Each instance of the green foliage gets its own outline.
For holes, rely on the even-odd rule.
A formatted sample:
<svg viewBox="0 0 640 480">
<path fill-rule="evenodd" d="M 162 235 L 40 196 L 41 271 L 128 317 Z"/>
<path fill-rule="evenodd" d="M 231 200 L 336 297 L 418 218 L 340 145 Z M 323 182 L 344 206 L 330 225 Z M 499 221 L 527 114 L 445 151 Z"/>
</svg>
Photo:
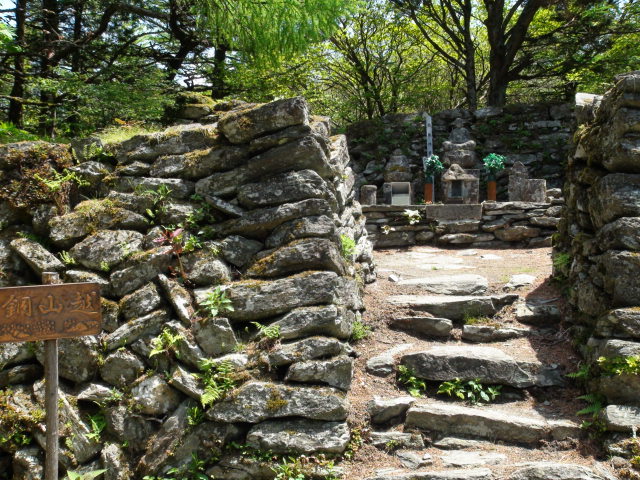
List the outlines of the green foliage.
<svg viewBox="0 0 640 480">
<path fill-rule="evenodd" d="M 7 122 L 0 122 L 0 144 L 11 143 L 26 141 L 33 141 L 41 139 L 39 137 L 16 127 L 12 124 Z"/>
<path fill-rule="evenodd" d="M 340 234 L 341 249 L 341 253 L 344 258 L 350 261 L 352 260 L 356 250 L 356 244 L 353 238 L 345 234 Z"/>
<path fill-rule="evenodd" d="M 264 325 L 257 322 L 250 322 L 257 328 L 261 335 L 271 340 L 276 340 L 280 338 L 280 325 Z"/>
<path fill-rule="evenodd" d="M 407 220 L 410 225 L 413 225 L 419 223 L 422 218 L 421 213 L 417 210 L 410 209 L 406 209 L 403 211 L 403 215 Z"/>
<path fill-rule="evenodd" d="M 572 258 L 570 254 L 560 252 L 553 255 L 552 262 L 553 266 L 557 269 L 563 269 L 569 266 L 572 262 Z"/>
<path fill-rule="evenodd" d="M 88 186 L 89 183 L 81 179 L 76 173 L 66 169 L 62 173 L 55 171 L 51 171 L 52 178 L 45 178 L 35 173 L 34 178 L 42 183 L 52 193 L 60 192 L 69 182 L 77 184 L 79 186 Z"/>
<path fill-rule="evenodd" d="M 183 336 L 177 333 L 173 333 L 169 328 L 164 328 L 160 334 L 151 341 L 152 348 L 149 354 L 149 358 L 164 353 L 168 354 L 172 353 L 177 356 L 177 348 L 180 342 L 185 340 Z"/>
<path fill-rule="evenodd" d="M 566 374 L 566 377 L 573 379 L 580 380 L 587 380 L 592 377 L 591 366 L 587 363 L 581 363 L 577 371 Z"/>
<path fill-rule="evenodd" d="M 236 381 L 234 377 L 234 367 L 229 361 L 218 362 L 208 359 L 203 359 L 200 365 L 201 373 L 197 375 L 204 387 L 204 392 L 201 398 L 202 407 L 208 407 L 224 397 L 230 391 L 236 387 Z"/>
<path fill-rule="evenodd" d="M 640 356 L 606 357 L 602 356 L 597 359 L 597 363 L 602 375 L 608 376 L 627 375 L 640 375 Z"/>
<path fill-rule="evenodd" d="M 421 397 L 426 390 L 426 385 L 425 381 L 416 377 L 414 372 L 410 368 L 405 365 L 398 365 L 398 381 L 405 386 L 408 392 L 412 396 L 417 397 Z"/>
<path fill-rule="evenodd" d="M 101 140 L 103 144 L 107 145 L 110 144 L 119 144 L 137 135 L 149 134 L 162 128 L 158 125 L 128 125 L 116 125 L 105 128 L 95 134 L 95 136 Z"/>
<path fill-rule="evenodd" d="M 232 302 L 226 295 L 226 286 L 216 286 L 212 291 L 208 292 L 205 300 L 200 305 L 205 310 L 209 317 L 214 318 L 218 316 L 218 314 L 227 311 L 234 311 L 234 307 L 232 306 Z"/>
<path fill-rule="evenodd" d="M 366 338 L 370 335 L 371 331 L 371 327 L 359 320 L 354 320 L 352 328 L 352 332 L 350 338 L 354 343 L 358 341 Z"/>
<path fill-rule="evenodd" d="M 364 443 L 362 436 L 362 431 L 360 427 L 356 427 L 351 429 L 351 433 L 349 442 L 342 456 L 347 460 L 352 460 L 357 452 L 361 448 Z"/>
<path fill-rule="evenodd" d="M 202 423 L 205 419 L 204 412 L 200 407 L 196 406 L 187 409 L 187 421 L 190 426 L 196 426 Z"/>
<path fill-rule="evenodd" d="M 444 170 L 444 166 L 437 155 L 433 154 L 429 157 L 423 157 L 423 164 L 426 180 L 433 180 L 433 177 L 438 174 Z"/>
<path fill-rule="evenodd" d="M 303 467 L 299 458 L 289 457 L 282 458 L 282 462 L 271 467 L 272 471 L 276 474 L 275 480 L 304 480 L 307 478 L 303 471 Z"/>
<path fill-rule="evenodd" d="M 80 473 L 72 471 L 67 471 L 66 480 L 92 480 L 98 477 L 107 471 L 106 469 L 97 470 L 86 472 Z"/>
<path fill-rule="evenodd" d="M 85 436 L 88 438 L 96 442 L 100 442 L 101 433 L 105 429 L 106 425 L 106 419 L 103 413 L 98 413 L 89 417 L 91 432 Z"/>
<path fill-rule="evenodd" d="M 471 315 L 465 312 L 463 319 L 464 324 L 469 325 L 482 325 L 495 326 L 499 326 L 499 323 L 492 319 L 486 316 L 479 316 Z"/>
<path fill-rule="evenodd" d="M 147 197 L 151 199 L 153 203 L 152 207 L 146 210 L 146 213 L 150 220 L 154 220 L 161 214 L 166 213 L 167 202 L 170 197 L 172 190 L 167 185 L 163 184 L 159 185 L 155 190 L 146 188 L 145 188 L 140 184 L 136 187 L 135 192 L 139 195 Z"/>
<path fill-rule="evenodd" d="M 110 267 L 107 261 L 101 261 L 99 266 L 101 271 L 105 272 L 109 272 L 110 271 Z"/>
<path fill-rule="evenodd" d="M 67 251 L 61 251 L 60 253 L 59 251 L 59 256 L 62 262 L 66 265 L 74 265 L 77 263 L 74 257 Z"/>
<path fill-rule="evenodd" d="M 485 170 L 491 175 L 494 176 L 500 171 L 505 168 L 505 157 L 501 155 L 495 153 L 491 153 L 483 158 L 483 162 Z"/>
<path fill-rule="evenodd" d="M 485 403 L 489 403 L 493 401 L 500 395 L 502 386 L 489 386 L 483 385 L 479 379 L 464 381 L 458 378 L 451 381 L 442 382 L 437 391 L 438 394 L 446 394 L 451 397 L 451 395 L 466 401 L 474 405 L 479 405 Z"/>
</svg>

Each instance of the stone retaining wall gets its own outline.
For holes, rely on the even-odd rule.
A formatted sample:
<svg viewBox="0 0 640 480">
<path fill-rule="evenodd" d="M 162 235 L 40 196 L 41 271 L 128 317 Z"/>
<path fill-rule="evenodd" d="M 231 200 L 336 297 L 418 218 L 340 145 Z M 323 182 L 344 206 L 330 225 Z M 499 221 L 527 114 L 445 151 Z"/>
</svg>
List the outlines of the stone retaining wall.
<svg viewBox="0 0 640 480">
<path fill-rule="evenodd" d="M 602 98 L 578 93 L 576 109 L 580 122 L 567 171 L 567 180 L 564 190 L 568 207 L 559 226 L 560 240 L 554 254 L 554 274 L 567 283 L 575 340 L 591 364 L 588 389 L 603 396 L 603 405 L 609 404 L 602 413 L 602 418 L 608 430 L 630 433 L 640 423 L 640 372 L 626 363 L 640 360 L 640 213 L 640 73 L 634 72 L 616 77 L 614 88 Z M 625 455 L 630 453 L 614 445 L 609 448 L 612 455 Z M 617 362 L 619 369 L 611 367 Z"/>
<path fill-rule="evenodd" d="M 563 198 L 552 198 L 549 203 L 503 202 L 487 202 L 477 205 L 418 205 L 405 207 L 384 205 L 370 206 L 363 206 L 363 211 L 367 219 L 366 227 L 375 248 L 402 247 L 406 246 L 435 244 L 442 245 L 467 245 L 471 247 L 487 248 L 502 247 L 510 245 L 534 247 L 551 246 L 552 237 L 556 232 L 563 206 Z M 410 224 L 406 210 L 415 210 L 422 216 L 417 223 Z"/>
<path fill-rule="evenodd" d="M 350 387 L 353 359 L 348 340 L 361 312 L 363 284 L 375 280 L 372 252 L 360 206 L 355 199 L 345 136 L 331 136 L 327 119 L 310 118 L 305 100 L 298 98 L 261 105 L 243 105 L 220 116 L 219 123 L 183 125 L 157 133 L 137 136 L 110 148 L 77 144 L 77 156 L 90 159 L 73 167 L 67 147 L 38 143 L 1 146 L 0 211 L 0 282 L 3 286 L 39 283 L 41 271 L 58 270 L 65 282 L 95 281 L 102 286 L 103 334 L 60 341 L 62 466 L 70 470 L 107 468 L 106 480 L 164 476 L 170 468 L 191 469 L 195 454 L 216 478 L 271 478 L 275 477 L 269 465 L 243 460 L 251 450 L 288 454 L 341 453 L 349 441 L 346 392 Z M 42 478 L 44 438 L 42 412 L 42 345 L 0 343 L 0 470 L 15 480 Z M 53 176 L 49 166 L 59 171 L 67 166 L 87 183 L 78 190 L 66 181 L 57 193 L 42 184 L 23 182 L 28 168 L 36 168 L 44 177 Z M 236 385 L 223 394 L 230 381 Z"/>
</svg>

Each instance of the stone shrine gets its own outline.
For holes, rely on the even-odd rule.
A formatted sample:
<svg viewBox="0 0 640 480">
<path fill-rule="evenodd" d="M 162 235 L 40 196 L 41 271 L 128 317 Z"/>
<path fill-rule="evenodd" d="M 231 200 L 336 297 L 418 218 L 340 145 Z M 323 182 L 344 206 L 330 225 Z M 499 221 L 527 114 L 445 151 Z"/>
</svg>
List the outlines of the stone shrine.
<svg viewBox="0 0 640 480">
<path fill-rule="evenodd" d="M 544 203 L 546 200 L 546 180 L 542 179 L 530 179 L 528 175 L 527 169 L 522 162 L 515 162 L 510 171 L 508 187 L 509 201 L 519 201 L 539 203 Z"/>
<path fill-rule="evenodd" d="M 459 164 L 454 164 L 442 175 L 443 195 L 443 199 L 444 203 L 455 204 L 475 204 L 479 203 L 479 170 L 465 170 Z"/>
<path fill-rule="evenodd" d="M 457 164 L 465 168 L 473 168 L 476 164 L 476 156 L 475 152 L 476 146 L 476 142 L 472 139 L 469 130 L 464 125 L 464 120 L 458 117 L 453 123 L 454 127 L 450 134 L 449 140 L 443 143 L 444 154 L 443 157 L 443 163 L 447 166 Z"/>
</svg>

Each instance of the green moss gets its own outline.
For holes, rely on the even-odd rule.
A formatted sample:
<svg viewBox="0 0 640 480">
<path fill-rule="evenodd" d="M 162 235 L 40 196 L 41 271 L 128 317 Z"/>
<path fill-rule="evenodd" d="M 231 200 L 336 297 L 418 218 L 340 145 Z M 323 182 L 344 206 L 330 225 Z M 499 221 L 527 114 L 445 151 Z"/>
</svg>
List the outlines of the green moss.
<svg viewBox="0 0 640 480">
<path fill-rule="evenodd" d="M 285 407 L 289 403 L 281 395 L 276 386 L 272 386 L 270 390 L 270 394 L 269 398 L 266 403 L 267 410 L 272 411 L 276 411 L 281 409 Z"/>
</svg>

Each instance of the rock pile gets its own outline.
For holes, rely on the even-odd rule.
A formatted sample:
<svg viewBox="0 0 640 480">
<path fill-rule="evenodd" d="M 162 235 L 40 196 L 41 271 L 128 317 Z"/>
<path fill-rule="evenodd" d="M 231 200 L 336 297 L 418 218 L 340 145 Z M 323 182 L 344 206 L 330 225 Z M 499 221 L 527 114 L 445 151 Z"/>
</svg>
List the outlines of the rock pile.
<svg viewBox="0 0 640 480">
<path fill-rule="evenodd" d="M 233 441 L 244 448 L 285 454 L 342 453 L 349 441 L 345 392 L 350 387 L 353 356 L 347 341 L 362 309 L 361 287 L 376 278 L 360 205 L 354 198 L 354 181 L 344 136 L 331 136 L 328 119 L 309 116 L 306 102 L 299 97 L 263 105 L 244 105 L 221 115 L 218 123 L 185 125 L 129 139 L 72 168 L 78 178 L 90 183 L 79 192 L 92 197 L 61 213 L 48 201 L 22 209 L 6 200 L 0 203 L 0 262 L 4 285 L 36 283 L 42 271 L 58 270 L 66 282 L 92 281 L 102 285 L 104 332 L 98 338 L 88 337 L 61 341 L 60 374 L 62 378 L 62 465 L 73 470 L 107 468 L 106 479 L 123 479 L 166 474 L 169 469 L 192 469 L 194 459 L 213 465 L 210 476 L 228 478 L 274 478 L 268 467 L 261 477 L 251 465 L 244 474 L 235 450 L 223 447 Z M 42 417 L 41 345 L 0 344 L 0 439 L 0 470 L 13 471 L 13 479 L 41 478 L 43 437 Z M 25 146 L 10 145 L 3 150 L 6 155 Z M 20 439 L 36 439 L 29 447 Z"/>
</svg>

